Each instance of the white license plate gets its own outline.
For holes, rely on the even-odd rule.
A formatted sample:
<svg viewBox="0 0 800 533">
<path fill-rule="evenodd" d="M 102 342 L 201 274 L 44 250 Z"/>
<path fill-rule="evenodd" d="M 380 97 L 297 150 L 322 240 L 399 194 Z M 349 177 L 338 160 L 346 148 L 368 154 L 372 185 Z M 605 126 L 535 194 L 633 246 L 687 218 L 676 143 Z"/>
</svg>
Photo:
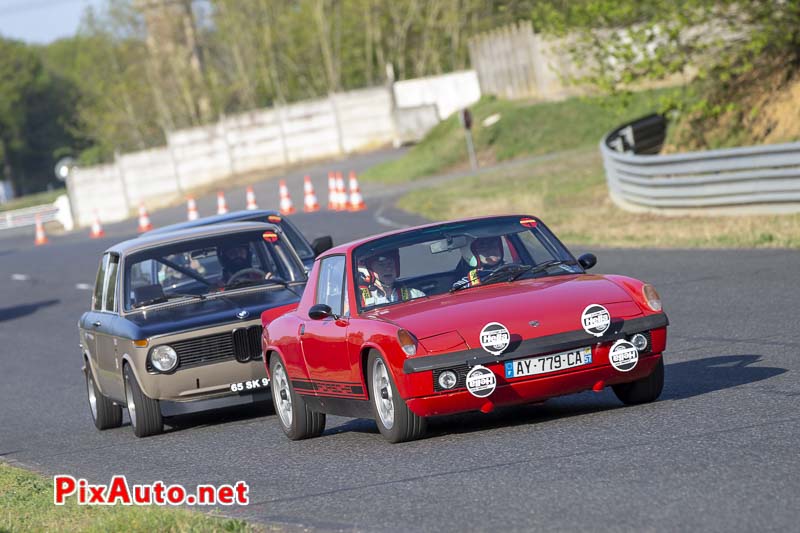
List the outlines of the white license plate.
<svg viewBox="0 0 800 533">
<path fill-rule="evenodd" d="M 591 364 L 592 360 L 592 354 L 590 346 L 589 347 L 548 355 L 510 361 L 505 362 L 505 378 L 511 378 L 543 374 L 574 367 Z"/>
<path fill-rule="evenodd" d="M 237 383 L 232 383 L 229 388 L 233 392 L 245 393 L 254 391 L 266 388 L 269 384 L 269 378 L 259 378 Z"/>
</svg>

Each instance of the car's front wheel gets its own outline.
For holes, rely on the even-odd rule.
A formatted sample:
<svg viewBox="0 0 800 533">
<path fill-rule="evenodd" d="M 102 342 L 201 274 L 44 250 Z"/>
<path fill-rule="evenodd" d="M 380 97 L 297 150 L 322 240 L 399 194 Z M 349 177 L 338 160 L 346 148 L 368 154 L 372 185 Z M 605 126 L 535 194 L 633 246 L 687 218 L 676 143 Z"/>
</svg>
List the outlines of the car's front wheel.
<svg viewBox="0 0 800 533">
<path fill-rule="evenodd" d="M 148 397 L 141 389 L 136 378 L 128 364 L 125 364 L 123 372 L 124 376 L 127 407 L 132 426 L 134 433 L 137 437 L 145 437 L 157 434 L 163 432 L 163 420 L 158 401 Z"/>
<path fill-rule="evenodd" d="M 388 441 L 395 443 L 416 440 L 424 434 L 426 427 L 426 420 L 412 412 L 400 396 L 392 378 L 391 373 L 382 356 L 377 351 L 372 351 L 368 358 L 368 367 L 369 371 L 368 380 L 369 391 L 372 402 L 375 419 L 380 432 Z"/>
<path fill-rule="evenodd" d="M 632 382 L 612 386 L 613 391 L 620 401 L 627 405 L 632 405 L 646 403 L 654 401 L 659 397 L 663 389 L 664 379 L 664 371 L 663 358 L 660 357 L 657 364 L 652 373 L 648 376 Z"/>
<path fill-rule="evenodd" d="M 85 371 L 85 375 L 87 391 L 87 397 L 91 415 L 94 423 L 98 430 L 103 430 L 120 427 L 122 423 L 122 408 L 114 403 L 100 392 L 94 380 L 92 372 L 87 363 Z"/>
<path fill-rule="evenodd" d="M 283 431 L 290 440 L 300 440 L 319 436 L 324 432 L 326 421 L 326 415 L 310 409 L 301 395 L 296 393 L 288 377 L 285 365 L 279 355 L 273 355 L 270 360 L 270 373 L 273 404 Z"/>
</svg>

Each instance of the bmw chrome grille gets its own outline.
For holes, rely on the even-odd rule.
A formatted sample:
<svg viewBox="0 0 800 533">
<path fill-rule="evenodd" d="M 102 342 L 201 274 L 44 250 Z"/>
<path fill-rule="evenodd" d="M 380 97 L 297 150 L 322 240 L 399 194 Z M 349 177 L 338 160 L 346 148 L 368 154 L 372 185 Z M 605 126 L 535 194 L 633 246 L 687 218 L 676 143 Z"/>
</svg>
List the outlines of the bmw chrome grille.
<svg viewBox="0 0 800 533">
<path fill-rule="evenodd" d="M 233 360 L 243 362 L 261 359 L 261 342 L 262 326 L 256 325 L 245 328 L 238 328 L 232 331 L 168 343 L 177 351 L 179 359 L 178 370 Z M 148 356 L 147 361 L 147 372 L 155 372 Z"/>
</svg>

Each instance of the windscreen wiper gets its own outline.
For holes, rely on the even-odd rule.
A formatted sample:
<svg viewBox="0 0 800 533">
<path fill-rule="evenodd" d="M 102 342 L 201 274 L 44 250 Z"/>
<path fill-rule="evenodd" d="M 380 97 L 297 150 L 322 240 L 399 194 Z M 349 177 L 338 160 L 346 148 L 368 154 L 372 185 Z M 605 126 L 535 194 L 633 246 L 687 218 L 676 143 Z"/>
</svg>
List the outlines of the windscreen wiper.
<svg viewBox="0 0 800 533">
<path fill-rule="evenodd" d="M 494 270 L 486 279 L 481 280 L 481 284 L 486 284 L 507 278 L 509 282 L 513 281 L 518 277 L 534 268 L 532 265 L 525 265 L 517 263 L 508 263 L 510 264 L 503 265 Z"/>
<path fill-rule="evenodd" d="M 485 279 L 481 279 L 479 285 L 485 285 L 499 280 L 509 276 L 513 277 L 512 281 L 518 276 L 528 271 L 533 267 L 529 265 L 524 265 L 517 263 L 510 263 L 508 264 L 502 265 L 490 273 Z M 472 286 L 466 278 L 462 278 L 462 279 L 454 283 L 449 292 L 452 293 Z"/>
<path fill-rule="evenodd" d="M 183 293 L 175 292 L 171 292 L 165 296 L 167 300 L 179 297 L 189 298 L 194 299 L 201 300 L 201 301 L 206 299 L 206 295 L 201 294 Z"/>
<path fill-rule="evenodd" d="M 544 271 L 549 268 L 555 266 L 566 264 L 573 264 L 575 261 L 553 260 L 549 260 L 534 266 L 529 266 L 529 268 L 514 274 L 509 280 L 509 282 L 514 281 L 523 274 L 528 273 L 535 274 Z"/>
</svg>

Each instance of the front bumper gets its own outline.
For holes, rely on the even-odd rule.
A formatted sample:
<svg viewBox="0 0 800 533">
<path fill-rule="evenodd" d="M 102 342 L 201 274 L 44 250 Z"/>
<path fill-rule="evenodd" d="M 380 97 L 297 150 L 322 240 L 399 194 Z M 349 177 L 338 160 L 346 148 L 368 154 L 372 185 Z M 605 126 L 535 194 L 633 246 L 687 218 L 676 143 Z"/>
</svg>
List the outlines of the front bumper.
<svg viewBox="0 0 800 533">
<path fill-rule="evenodd" d="M 489 412 L 498 406 L 512 405 L 539 402 L 553 397 L 575 393 L 587 390 L 601 390 L 607 386 L 634 381 L 649 376 L 662 356 L 661 352 L 640 358 L 636 367 L 629 372 L 624 373 L 616 370 L 609 364 L 574 370 L 550 376 L 536 376 L 508 382 L 502 379 L 503 365 L 487 365 L 498 377 L 498 383 L 494 392 L 486 398 L 477 398 L 464 389 L 448 393 L 438 393 L 426 396 L 407 399 L 406 402 L 410 410 L 419 416 L 445 415 L 473 411 Z"/>
<path fill-rule="evenodd" d="M 143 391 L 148 397 L 159 400 L 166 400 L 176 402 L 183 402 L 215 398 L 239 394 L 230 392 L 230 384 L 265 378 L 267 374 L 263 363 L 260 359 L 243 363 L 235 361 L 228 361 L 180 370 L 172 374 L 150 374 L 143 368 L 143 364 L 136 369 L 140 385 Z"/>
</svg>

